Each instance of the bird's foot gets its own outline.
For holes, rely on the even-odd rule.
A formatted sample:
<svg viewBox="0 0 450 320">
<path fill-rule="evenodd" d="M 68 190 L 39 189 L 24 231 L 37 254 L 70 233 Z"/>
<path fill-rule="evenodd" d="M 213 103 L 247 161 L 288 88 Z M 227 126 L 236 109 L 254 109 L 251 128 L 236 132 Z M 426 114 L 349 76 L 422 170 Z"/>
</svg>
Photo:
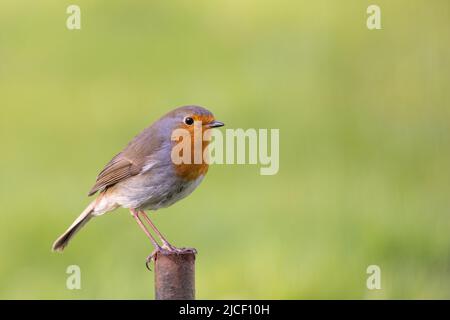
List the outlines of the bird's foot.
<svg viewBox="0 0 450 320">
<path fill-rule="evenodd" d="M 190 253 L 195 255 L 197 254 L 197 250 L 194 248 L 175 248 L 177 253 L 180 254 L 188 254 Z"/>
<path fill-rule="evenodd" d="M 157 248 L 153 250 L 151 254 L 146 258 L 146 266 L 149 271 L 151 271 L 150 265 L 152 261 L 155 262 L 158 253 L 161 254 L 168 254 L 171 252 L 165 248 L 161 247 L 157 247 Z"/>
<path fill-rule="evenodd" d="M 158 254 L 168 255 L 173 254 L 192 254 L 196 255 L 198 251 L 194 248 L 178 248 L 173 246 L 169 244 L 163 244 L 163 246 L 161 247 L 156 248 L 146 259 L 146 265 L 147 269 L 151 271 L 150 265 L 152 261 L 155 262 Z"/>
<path fill-rule="evenodd" d="M 171 253 L 182 254 L 187 254 L 191 253 L 195 255 L 196 253 L 197 255 L 197 250 L 194 248 L 178 248 L 171 245 L 169 246 L 164 246 L 162 247 Z"/>
<path fill-rule="evenodd" d="M 145 266 L 146 264 L 146 267 L 150 272 L 151 270 L 150 266 L 151 262 L 155 260 L 156 254 L 159 250 L 160 249 L 156 249 L 154 250 L 153 250 L 151 254 L 148 257 L 147 255 Z"/>
</svg>

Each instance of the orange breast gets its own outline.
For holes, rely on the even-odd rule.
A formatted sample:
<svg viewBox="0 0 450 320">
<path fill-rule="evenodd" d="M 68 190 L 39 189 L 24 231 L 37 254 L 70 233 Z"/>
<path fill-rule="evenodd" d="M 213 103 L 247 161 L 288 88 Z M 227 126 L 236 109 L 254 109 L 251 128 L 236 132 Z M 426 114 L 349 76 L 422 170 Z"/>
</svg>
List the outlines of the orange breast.
<svg viewBox="0 0 450 320">
<path fill-rule="evenodd" d="M 175 168 L 176 174 L 184 179 L 191 181 L 191 180 L 195 180 L 201 176 L 206 174 L 209 168 L 208 164 L 203 163 L 201 164 L 184 164 L 176 165 Z"/>
<path fill-rule="evenodd" d="M 205 150 L 209 144 L 209 141 L 202 141 L 202 162 L 203 163 L 197 164 L 194 163 L 194 154 L 195 150 L 194 143 L 195 145 L 194 136 L 194 132 L 192 127 L 186 127 L 185 129 L 189 130 L 191 134 L 191 160 L 190 164 L 182 163 L 175 166 L 175 171 L 178 176 L 184 179 L 189 180 L 195 180 L 201 176 L 206 174 L 208 170 L 209 166 L 205 161 L 205 159 L 203 159 L 203 155 Z M 204 120 L 206 119 L 201 119 L 205 122 L 202 123 L 208 123 L 211 119 Z M 202 133 L 209 128 L 202 127 Z M 181 154 L 182 157 L 182 151 Z"/>
</svg>

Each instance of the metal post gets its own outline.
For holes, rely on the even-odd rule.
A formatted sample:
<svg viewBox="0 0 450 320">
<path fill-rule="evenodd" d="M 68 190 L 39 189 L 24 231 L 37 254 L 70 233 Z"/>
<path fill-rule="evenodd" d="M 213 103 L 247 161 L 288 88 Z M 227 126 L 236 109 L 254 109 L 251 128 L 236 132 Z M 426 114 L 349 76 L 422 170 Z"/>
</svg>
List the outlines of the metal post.
<svg viewBox="0 0 450 320">
<path fill-rule="evenodd" d="M 155 300 L 195 300 L 195 253 L 191 252 L 175 253 L 163 253 L 157 252 L 155 259 Z"/>
</svg>

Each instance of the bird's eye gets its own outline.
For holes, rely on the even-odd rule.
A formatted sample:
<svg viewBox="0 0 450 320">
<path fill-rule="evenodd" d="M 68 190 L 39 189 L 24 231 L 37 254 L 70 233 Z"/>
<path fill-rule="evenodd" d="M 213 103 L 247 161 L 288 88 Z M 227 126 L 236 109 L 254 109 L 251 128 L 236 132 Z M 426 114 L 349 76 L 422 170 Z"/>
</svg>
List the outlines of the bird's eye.
<svg viewBox="0 0 450 320">
<path fill-rule="evenodd" d="M 186 117 L 184 120 L 185 124 L 190 125 L 192 125 L 194 122 L 193 118 L 189 117 Z"/>
</svg>

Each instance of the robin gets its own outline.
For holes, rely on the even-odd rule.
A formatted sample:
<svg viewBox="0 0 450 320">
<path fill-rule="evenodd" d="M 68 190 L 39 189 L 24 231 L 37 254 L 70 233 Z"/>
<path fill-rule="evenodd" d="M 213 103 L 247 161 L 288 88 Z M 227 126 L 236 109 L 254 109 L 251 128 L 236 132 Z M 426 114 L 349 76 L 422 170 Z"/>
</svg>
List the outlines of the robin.
<svg viewBox="0 0 450 320">
<path fill-rule="evenodd" d="M 63 251 L 73 236 L 92 218 L 114 210 L 120 207 L 128 208 L 131 214 L 150 240 L 155 249 L 147 259 L 147 265 L 154 258 L 156 253 L 166 251 L 179 253 L 190 251 L 195 253 L 194 249 L 185 248 L 180 249 L 170 244 L 152 222 L 145 211 L 168 207 L 192 193 L 202 181 L 208 170 L 208 165 L 204 160 L 200 163 L 181 163 L 175 164 L 172 160 L 171 151 L 176 142 L 172 138 L 172 132 L 177 129 L 184 129 L 191 134 L 191 141 L 194 141 L 194 123 L 200 123 L 203 130 L 224 126 L 222 122 L 216 120 L 211 112 L 201 106 L 184 106 L 171 111 L 140 133 L 119 153 L 109 162 L 99 174 L 95 184 L 89 192 L 88 197 L 98 193 L 97 197 L 87 207 L 72 224 L 53 244 L 53 251 Z M 142 221 L 147 222 L 159 238 L 162 243 L 161 247 Z M 202 151 L 208 145 L 208 141 L 202 141 Z"/>
</svg>

